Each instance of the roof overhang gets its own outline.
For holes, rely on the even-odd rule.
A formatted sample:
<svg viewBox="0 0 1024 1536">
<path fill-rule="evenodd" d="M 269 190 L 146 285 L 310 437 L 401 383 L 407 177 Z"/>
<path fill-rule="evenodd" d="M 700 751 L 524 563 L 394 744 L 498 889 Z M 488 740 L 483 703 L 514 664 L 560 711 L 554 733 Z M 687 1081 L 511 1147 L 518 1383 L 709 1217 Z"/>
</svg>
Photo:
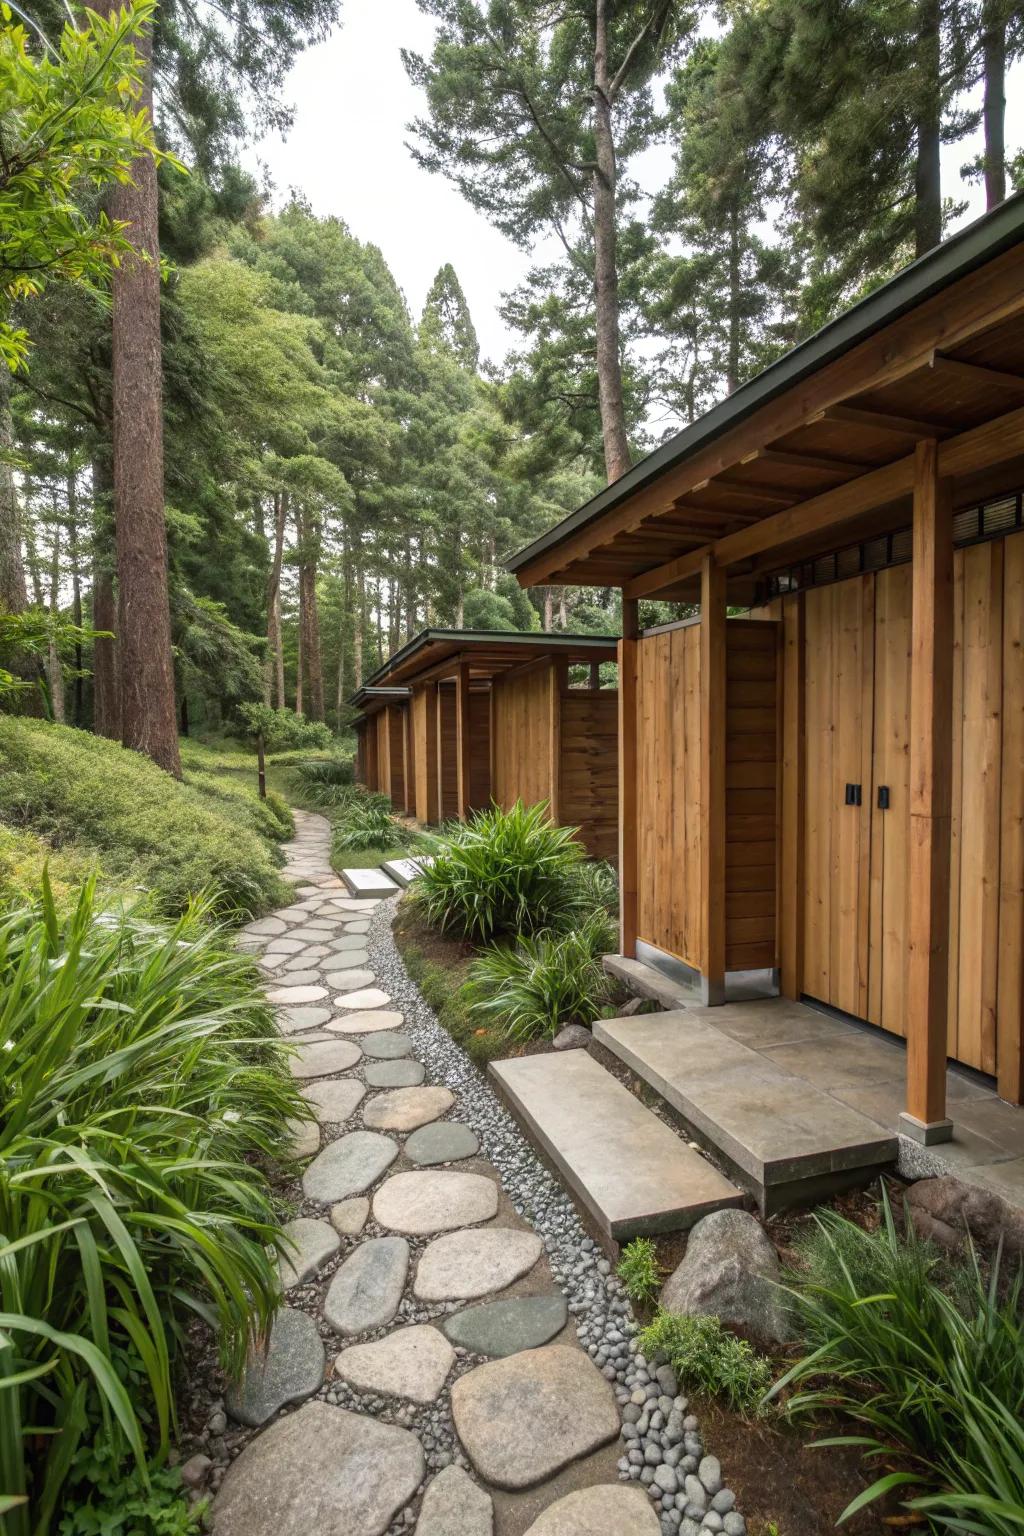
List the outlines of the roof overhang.
<svg viewBox="0 0 1024 1536">
<path fill-rule="evenodd" d="M 409 688 L 394 686 L 385 687 L 362 685 L 349 699 L 350 706 L 359 710 L 363 718 L 376 713 L 390 704 L 401 706 L 407 704 L 410 692 Z"/>
<path fill-rule="evenodd" d="M 531 633 L 473 630 L 426 629 L 411 639 L 367 680 L 360 692 L 379 690 L 382 685 L 413 684 L 431 679 L 441 681 L 456 674 L 460 666 L 467 665 L 471 680 L 487 680 L 511 669 L 548 656 L 557 657 L 568 663 L 592 663 L 616 659 L 616 636 L 590 636 L 559 633 Z M 357 704 L 359 695 L 354 695 L 352 702 Z"/>
</svg>

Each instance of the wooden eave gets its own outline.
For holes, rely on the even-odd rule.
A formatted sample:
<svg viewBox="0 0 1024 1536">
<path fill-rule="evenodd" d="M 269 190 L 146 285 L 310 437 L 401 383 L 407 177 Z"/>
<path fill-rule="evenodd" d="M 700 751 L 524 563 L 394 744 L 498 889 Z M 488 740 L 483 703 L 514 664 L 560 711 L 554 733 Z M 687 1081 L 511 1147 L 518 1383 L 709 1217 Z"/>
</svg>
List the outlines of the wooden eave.
<svg viewBox="0 0 1024 1536">
<path fill-rule="evenodd" d="M 462 666 L 467 668 L 471 688 L 485 685 L 496 676 L 526 663 L 553 656 L 569 665 L 616 660 L 616 642 L 614 638 L 567 635 L 516 635 L 512 633 L 458 631 L 440 632 L 426 631 L 408 644 L 374 674 L 374 682 L 414 687 L 455 678 Z"/>
</svg>

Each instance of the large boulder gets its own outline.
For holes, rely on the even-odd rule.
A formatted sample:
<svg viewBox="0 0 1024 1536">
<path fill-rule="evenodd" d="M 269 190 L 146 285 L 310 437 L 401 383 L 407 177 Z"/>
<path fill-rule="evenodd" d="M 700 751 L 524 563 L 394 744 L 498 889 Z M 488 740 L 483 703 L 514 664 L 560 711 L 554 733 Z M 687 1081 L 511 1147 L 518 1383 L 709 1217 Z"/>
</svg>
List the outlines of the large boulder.
<svg viewBox="0 0 1024 1536">
<path fill-rule="evenodd" d="M 661 1307 L 672 1313 L 716 1316 L 724 1323 L 764 1342 L 782 1342 L 788 1335 L 786 1298 L 778 1283 L 780 1275 L 776 1251 L 759 1222 L 747 1212 L 725 1208 L 701 1219 L 691 1230 L 684 1259 L 664 1285 L 661 1296 Z"/>
<path fill-rule="evenodd" d="M 1002 1241 L 1005 1251 L 1013 1255 L 1024 1255 L 1024 1211 L 1013 1207 L 999 1195 L 949 1175 L 916 1181 L 905 1193 L 905 1212 L 918 1234 L 948 1249 L 955 1249 L 963 1245 L 968 1234 L 983 1247 L 993 1249 Z"/>
</svg>

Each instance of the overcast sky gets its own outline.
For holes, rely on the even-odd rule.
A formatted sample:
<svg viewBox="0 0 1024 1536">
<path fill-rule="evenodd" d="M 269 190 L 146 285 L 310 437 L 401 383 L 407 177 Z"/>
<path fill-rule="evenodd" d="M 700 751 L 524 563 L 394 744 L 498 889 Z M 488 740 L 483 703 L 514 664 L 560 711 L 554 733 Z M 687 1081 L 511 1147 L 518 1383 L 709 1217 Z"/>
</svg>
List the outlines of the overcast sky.
<svg viewBox="0 0 1024 1536">
<path fill-rule="evenodd" d="M 428 54 L 434 25 L 411 0 L 343 0 L 343 25 L 331 38 L 301 55 L 284 92 L 295 108 L 295 122 L 286 140 L 270 136 L 246 152 L 247 164 L 266 166 L 277 189 L 277 203 L 294 187 L 303 192 L 318 215 L 339 215 L 359 239 L 378 244 L 417 318 L 433 276 L 444 261 L 452 262 L 465 289 L 484 356 L 499 361 L 516 341 L 497 314 L 502 293 L 520 282 L 533 259 L 499 233 L 444 179 L 419 169 L 408 152 L 406 126 L 421 110 L 421 96 L 408 81 L 399 53 L 402 46 Z M 1007 145 L 1014 150 L 1024 139 L 1024 69 L 1016 69 L 1008 90 Z M 665 179 L 671 161 L 667 149 L 659 146 L 631 170 L 642 186 L 653 189 Z M 959 195 L 959 168 L 979 150 L 965 141 L 949 148 L 944 157 L 944 192 Z M 983 211 L 982 189 L 973 187 L 968 219 Z"/>
</svg>

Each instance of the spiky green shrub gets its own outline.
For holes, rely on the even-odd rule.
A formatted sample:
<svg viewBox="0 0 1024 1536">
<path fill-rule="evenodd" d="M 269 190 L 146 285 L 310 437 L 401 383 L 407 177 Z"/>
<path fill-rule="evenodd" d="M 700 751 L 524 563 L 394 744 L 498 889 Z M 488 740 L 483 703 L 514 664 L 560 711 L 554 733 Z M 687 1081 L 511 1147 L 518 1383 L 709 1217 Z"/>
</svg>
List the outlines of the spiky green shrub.
<svg viewBox="0 0 1024 1536">
<path fill-rule="evenodd" d="M 659 1291 L 663 1272 L 658 1259 L 656 1246 L 651 1238 L 639 1237 L 634 1239 L 623 1248 L 616 1272 L 622 1281 L 631 1300 L 636 1304 L 647 1305 L 654 1301 Z"/>
<path fill-rule="evenodd" d="M 741 1414 L 759 1412 L 771 1382 L 770 1362 L 755 1352 L 747 1342 L 728 1332 L 717 1317 L 685 1315 L 659 1311 L 650 1325 L 640 1332 L 639 1347 L 647 1359 L 662 1354 L 672 1366 L 680 1383 L 689 1390 L 720 1398 L 732 1410 Z"/>
<path fill-rule="evenodd" d="M 927 1491 L 909 1505 L 926 1511 L 932 1523 L 988 1536 L 1018 1536 L 1024 1528 L 1024 1320 L 1021 1271 L 1006 1285 L 999 1254 L 986 1281 L 972 1248 L 965 1262 L 951 1273 L 939 1252 L 916 1236 L 909 1223 L 902 1234 L 884 1195 L 879 1228 L 870 1232 L 830 1210 L 816 1214 L 814 1229 L 801 1245 L 802 1266 L 791 1279 L 798 1323 L 808 1345 L 806 1353 L 776 1384 L 772 1392 L 792 1391 L 786 1407 L 793 1417 L 832 1415 L 838 1408 L 860 1425 L 862 1433 L 823 1440 L 821 1445 L 857 1444 L 870 1460 L 901 1467 L 883 1474 L 844 1512 L 844 1518 L 893 1489 L 919 1487 Z"/>
<path fill-rule="evenodd" d="M 527 807 L 520 800 L 508 811 L 493 807 L 475 814 L 464 824 L 452 824 L 415 886 L 415 898 L 429 923 L 479 943 L 504 935 L 527 936 L 563 923 L 577 898 L 573 882 L 585 855 L 572 829 L 553 824 L 545 802 Z"/>
<path fill-rule="evenodd" d="M 311 757 L 296 762 L 292 770 L 296 790 L 304 802 L 329 809 L 347 805 L 353 797 L 354 773 L 354 763 L 351 757 L 332 755 L 321 757 Z"/>
<path fill-rule="evenodd" d="M 382 852 L 407 846 L 411 840 L 409 829 L 393 815 L 390 802 L 383 797 L 361 794 L 348 799 L 335 821 L 333 844 L 335 850 L 342 854 L 351 849 L 370 849 Z"/>
<path fill-rule="evenodd" d="M 568 1023 L 591 1024 L 609 994 L 609 982 L 599 958 L 607 950 L 607 924 L 602 914 L 593 914 L 572 932 L 523 937 L 511 946 L 494 945 L 471 964 L 467 989 L 473 1019 L 499 1028 L 507 1038 L 520 1044 L 536 1038 L 550 1038 Z"/>
<path fill-rule="evenodd" d="M 159 1457 L 169 1448 L 174 1423 L 173 1364 L 186 1329 L 197 1316 L 213 1328 L 225 1368 L 239 1368 L 251 1329 L 265 1330 L 281 1295 L 273 1250 L 279 1236 L 266 1169 L 287 1142 L 286 1122 L 305 1111 L 253 967 L 211 923 L 209 907 L 197 901 L 173 927 L 101 911 L 90 882 L 67 919 L 58 917 L 46 881 L 39 902 L 0 919 L 0 1333 L 0 1493 L 17 1501 L 4 1516 L 4 1536 L 43 1536 L 54 1524 L 73 1457 L 97 1432 L 119 1459 L 134 1459 L 145 1475 L 147 1452 Z"/>
</svg>

